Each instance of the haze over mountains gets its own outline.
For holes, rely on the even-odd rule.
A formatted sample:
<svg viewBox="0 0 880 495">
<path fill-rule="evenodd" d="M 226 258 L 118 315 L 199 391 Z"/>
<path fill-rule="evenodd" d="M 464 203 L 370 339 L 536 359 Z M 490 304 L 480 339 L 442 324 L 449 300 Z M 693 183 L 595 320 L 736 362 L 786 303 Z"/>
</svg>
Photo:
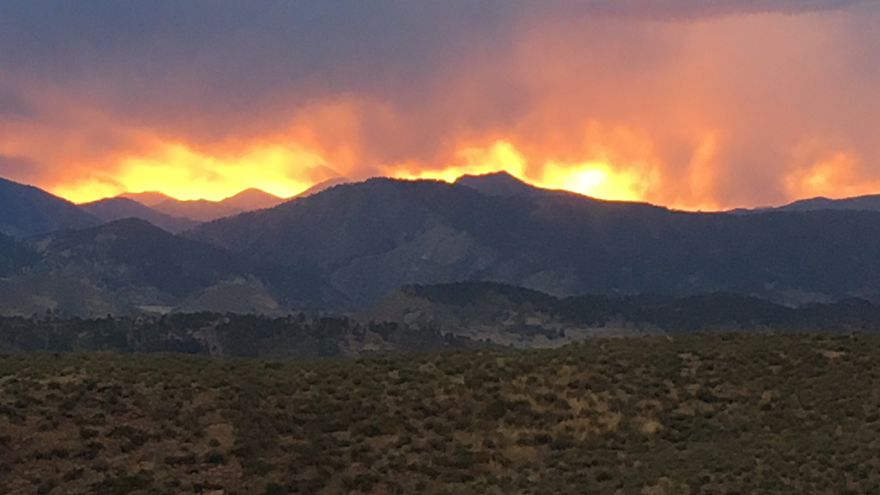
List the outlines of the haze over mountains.
<svg viewBox="0 0 880 495">
<path fill-rule="evenodd" d="M 0 182 L 0 224 L 7 235 L 0 239 L 0 314 L 38 314 L 49 310 L 83 316 L 151 311 L 226 311 L 274 314 L 302 308 L 347 311 L 370 307 L 405 285 L 490 281 L 538 290 L 558 298 L 583 294 L 629 295 L 646 293 L 679 296 L 724 292 L 758 297 L 790 305 L 858 297 L 880 302 L 880 212 L 855 210 L 771 211 L 743 215 L 681 212 L 642 203 L 600 201 L 573 193 L 535 188 L 505 173 L 462 177 L 455 183 L 377 179 L 322 188 L 286 202 L 257 191 L 248 191 L 219 203 L 228 209 L 263 208 L 204 223 L 159 211 L 157 205 L 193 207 L 193 202 L 170 202 L 157 194 L 136 195 L 152 207 L 124 197 L 78 206 L 39 190 L 7 181 Z"/>
<path fill-rule="evenodd" d="M 158 192 L 132 193 L 124 193 L 119 197 L 130 199 L 141 203 L 160 213 L 180 218 L 186 218 L 198 222 L 205 222 L 251 210 L 272 207 L 286 200 L 257 189 L 247 189 L 235 195 L 220 201 L 197 200 L 183 201 L 175 199 Z M 102 200 L 98 203 L 108 201 L 109 200 Z"/>
<path fill-rule="evenodd" d="M 129 218 L 138 218 L 146 221 L 169 232 L 178 233 L 197 226 L 200 222 L 191 218 L 168 215 L 135 200 L 124 197 L 114 197 L 105 199 L 90 203 L 78 205 L 84 210 L 104 222 L 109 222 Z"/>
</svg>

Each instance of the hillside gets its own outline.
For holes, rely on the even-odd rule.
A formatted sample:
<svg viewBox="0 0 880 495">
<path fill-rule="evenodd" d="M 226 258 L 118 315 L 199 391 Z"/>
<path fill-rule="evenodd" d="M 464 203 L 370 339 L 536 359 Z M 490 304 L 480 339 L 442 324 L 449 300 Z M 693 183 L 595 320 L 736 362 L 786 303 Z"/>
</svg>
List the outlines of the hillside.
<svg viewBox="0 0 880 495">
<path fill-rule="evenodd" d="M 371 352 L 483 346 L 489 348 L 552 348 L 606 337 L 677 336 L 698 333 L 792 333 L 813 332 L 831 334 L 854 332 L 880 333 L 880 306 L 859 299 L 789 308 L 758 299 L 728 294 L 711 294 L 678 299 L 662 296 L 611 297 L 590 295 L 561 299 L 526 289 L 491 283 L 476 283 L 405 287 L 369 309 L 354 314 L 330 316 L 325 313 L 293 313 L 281 307 L 257 278 L 226 280 L 188 297 L 167 314 L 157 315 L 156 310 L 136 313 L 116 299 L 106 296 L 120 291 L 102 291 L 81 278 L 34 273 L 0 282 L 0 298 L 9 317 L 0 316 L 0 351 L 61 351 L 83 350 L 125 352 L 160 352 L 179 351 L 236 357 L 274 357 L 359 356 Z M 47 303 L 50 298 L 54 303 L 51 314 L 30 308 L 37 302 Z M 90 313 L 70 309 L 77 302 L 87 308 Z M 69 317 L 82 314 L 101 315 L 90 319 Z"/>
<path fill-rule="evenodd" d="M 520 348 L 557 347 L 598 337 L 624 336 L 629 337 L 657 334 L 675 335 L 698 332 L 785 332 L 812 331 L 832 333 L 851 331 L 880 332 L 880 305 L 861 300 L 847 300 L 826 304 L 811 304 L 796 308 L 783 306 L 761 299 L 732 294 L 718 293 L 677 298 L 653 295 L 616 296 L 590 295 L 558 298 L 536 291 L 494 283 L 456 283 L 426 286 L 407 286 L 354 316 L 361 322 L 392 322 L 415 329 L 430 330 L 495 344 Z"/>
<path fill-rule="evenodd" d="M 458 178 L 454 183 L 468 187 L 490 196 L 507 196 L 530 197 L 537 197 L 554 194 L 571 194 L 566 192 L 544 189 L 533 186 L 518 179 L 504 171 L 500 171 L 492 173 L 480 175 L 464 175 Z"/>
<path fill-rule="evenodd" d="M 269 361 L 216 359 L 178 355 L 48 354 L 0 355 L 0 493 L 27 495 L 48 494 L 210 493 L 275 495 L 288 493 L 555 494 L 639 494 L 740 493 L 871 494 L 880 489 L 875 445 L 880 444 L 880 401 L 877 368 L 879 341 L 877 335 L 826 336 L 800 334 L 783 336 L 735 335 L 603 340 L 554 350 L 511 352 L 450 352 L 344 360 Z"/>
<path fill-rule="evenodd" d="M 321 182 L 312 186 L 295 196 L 298 198 L 304 198 L 324 191 L 335 186 L 351 182 L 351 180 L 345 177 L 336 177 Z"/>
<path fill-rule="evenodd" d="M 778 208 L 781 211 L 805 211 L 828 210 L 851 210 L 874 211 L 880 212 L 880 195 L 866 195 L 862 196 L 838 199 L 832 199 L 821 197 L 800 200 Z"/>
<path fill-rule="evenodd" d="M 20 237 L 67 229 L 74 229 L 90 227 L 101 223 L 98 219 L 69 202 L 35 187 L 22 184 L 0 178 L 0 233 Z"/>
<path fill-rule="evenodd" d="M 31 265 L 37 261 L 38 257 L 25 243 L 12 237 L 0 233 L 0 277 L 5 277 L 17 272 L 22 268 Z"/>
<path fill-rule="evenodd" d="M 716 292 L 737 293 L 792 304 L 857 297 L 880 300 L 880 213 L 856 211 L 776 212 L 742 215 L 677 212 L 645 204 L 601 201 L 573 194 L 487 195 L 469 187 L 439 182 L 374 179 L 362 183 L 341 185 L 310 197 L 294 200 L 271 209 L 212 222 L 187 233 L 189 237 L 265 261 L 291 266 L 311 266 L 356 305 L 364 308 L 406 284 L 430 284 L 463 281 L 496 281 L 539 290 L 559 297 L 589 293 L 624 294 L 653 293 L 677 296 Z"/>
<path fill-rule="evenodd" d="M 115 197 L 79 205 L 81 209 L 91 214 L 103 222 L 110 222 L 130 218 L 136 218 L 144 220 L 171 233 L 179 233 L 197 226 L 199 222 L 188 218 L 176 217 L 159 212 L 132 199 L 121 197 Z"/>
<path fill-rule="evenodd" d="M 107 316 L 95 319 L 65 318 L 54 316 L 34 318 L 0 316 L 0 353 L 48 351 L 54 352 L 93 351 L 124 353 L 158 353 L 177 352 L 237 358 L 244 357 L 279 359 L 330 357 L 358 357 L 379 352 L 404 352 L 475 348 L 490 348 L 488 344 L 480 343 L 467 339 L 391 323 L 360 323 L 345 317 L 320 316 L 301 313 L 272 317 L 243 314 L 200 312 L 196 313 L 172 313 L 165 315 Z"/>
<path fill-rule="evenodd" d="M 243 283 L 251 288 L 253 301 L 261 301 L 268 312 L 273 306 L 280 314 L 286 307 L 313 308 L 331 300 L 338 308 L 346 304 L 306 271 L 253 262 L 239 255 L 173 235 L 143 220 L 126 219 L 83 230 L 59 232 L 28 238 L 27 246 L 34 254 L 30 269 L 0 283 L 0 295 L 5 290 L 15 296 L 0 298 L 0 314 L 41 314 L 49 310 L 58 310 L 67 315 L 94 316 L 142 310 L 151 311 L 167 311 L 195 304 L 202 310 L 225 311 L 228 298 L 242 295 L 239 286 Z"/>
</svg>

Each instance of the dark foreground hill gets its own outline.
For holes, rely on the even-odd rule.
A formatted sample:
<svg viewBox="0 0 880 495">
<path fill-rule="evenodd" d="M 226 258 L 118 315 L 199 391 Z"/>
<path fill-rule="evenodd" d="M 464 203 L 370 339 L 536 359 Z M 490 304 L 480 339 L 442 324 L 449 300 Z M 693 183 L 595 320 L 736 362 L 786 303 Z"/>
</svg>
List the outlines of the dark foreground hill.
<svg viewBox="0 0 880 495">
<path fill-rule="evenodd" d="M 731 335 L 604 340 L 553 350 L 513 352 L 457 352 L 349 360 L 270 362 L 167 355 L 51 354 L 0 356 L 0 494 L 167 494 L 188 493 L 245 495 L 366 493 L 387 494 L 675 494 L 724 493 L 873 494 L 880 490 L 880 466 L 875 449 L 880 442 L 879 337 L 862 335 L 835 337 L 813 335 L 751 336 Z"/>
<path fill-rule="evenodd" d="M 35 187 L 22 184 L 0 178 L 0 233 L 21 237 L 66 229 L 79 229 L 97 225 L 100 221 L 74 204 L 55 196 Z"/>
<path fill-rule="evenodd" d="M 95 351 L 126 353 L 176 352 L 230 357 L 254 357 L 280 359 L 327 357 L 354 357 L 377 352 L 398 352 L 472 348 L 489 346 L 466 338 L 392 323 L 360 323 L 345 317 L 314 316 L 302 313 L 274 318 L 264 316 L 210 313 L 176 313 L 162 316 L 110 317 L 91 319 L 48 317 L 35 318 L 13 317 L 0 317 L 0 352 L 21 352 L 50 351 L 54 352 Z"/>
<path fill-rule="evenodd" d="M 860 211 L 771 212 L 751 215 L 692 213 L 674 211 L 645 204 L 600 201 L 574 194 L 481 193 L 471 187 L 440 182 L 375 179 L 360 183 L 343 185 L 266 210 L 244 214 L 203 225 L 187 234 L 195 239 L 245 254 L 257 259 L 289 266 L 309 266 L 356 305 L 367 306 L 406 284 L 430 284 L 461 281 L 496 281 L 527 287 L 559 296 L 593 293 L 623 294 L 652 293 L 679 296 L 722 291 L 753 296 L 794 304 L 857 297 L 880 301 L 880 213 Z"/>
<path fill-rule="evenodd" d="M 295 357 L 357 357 L 372 353 L 459 348 L 553 348 L 603 337 L 675 336 L 699 333 L 815 333 L 834 334 L 857 332 L 880 334 L 880 306 L 859 299 L 789 308 L 753 298 L 727 294 L 715 294 L 677 299 L 663 296 L 640 296 L 628 297 L 584 296 L 562 299 L 526 289 L 488 283 L 438 285 L 407 287 L 370 309 L 352 316 L 334 316 L 299 313 L 273 317 L 242 314 L 208 312 L 106 317 L 94 319 L 68 318 L 56 315 L 29 317 L 0 317 L 0 352 L 69 351 L 106 351 L 127 353 L 176 352 L 232 357 L 288 358 Z"/>
<path fill-rule="evenodd" d="M 815 303 L 793 308 L 757 298 L 725 293 L 716 293 L 678 298 L 654 295 L 615 296 L 589 295 L 560 298 L 536 291 L 502 284 L 482 282 L 405 287 L 355 316 L 362 322 L 393 322 L 416 329 L 434 330 L 475 340 L 522 348 L 555 347 L 596 337 L 627 337 L 654 334 L 678 334 L 700 332 L 796 332 L 811 331 L 833 333 L 857 331 L 880 332 L 880 306 L 861 299 L 852 299 L 823 304 Z"/>
</svg>

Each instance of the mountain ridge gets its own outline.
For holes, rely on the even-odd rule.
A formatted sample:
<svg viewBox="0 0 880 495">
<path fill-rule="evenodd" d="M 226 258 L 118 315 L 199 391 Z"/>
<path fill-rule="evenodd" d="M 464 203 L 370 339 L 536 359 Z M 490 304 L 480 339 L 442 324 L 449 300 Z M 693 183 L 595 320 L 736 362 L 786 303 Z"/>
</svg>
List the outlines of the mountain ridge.
<svg viewBox="0 0 880 495">
<path fill-rule="evenodd" d="M 680 296 L 707 292 L 724 291 L 769 298 L 787 304 L 853 297 L 880 298 L 880 233 L 880 215 L 871 212 L 825 211 L 798 213 L 774 212 L 752 215 L 682 212 L 643 203 L 602 201 L 574 194 L 487 195 L 464 185 L 433 181 L 407 181 L 377 178 L 360 183 L 341 185 L 310 197 L 293 200 L 273 208 L 207 223 L 185 234 L 189 237 L 279 265 L 313 265 L 357 305 L 366 306 L 404 285 L 470 281 L 498 281 L 540 290 L 559 297 L 588 292 L 627 294 L 649 292 Z"/>
<path fill-rule="evenodd" d="M 107 198 L 89 203 L 78 205 L 82 209 L 98 218 L 103 222 L 110 222 L 127 218 L 136 218 L 144 220 L 171 233 L 179 233 L 197 226 L 200 222 L 188 218 L 172 216 L 158 211 L 133 199 L 121 197 Z"/>
<path fill-rule="evenodd" d="M 207 222 L 248 211 L 273 207 L 287 200 L 256 188 L 249 188 L 218 201 L 213 201 L 204 199 L 190 200 L 179 200 L 158 191 L 151 191 L 139 193 L 123 193 L 116 197 L 137 201 L 159 213 L 173 217 L 189 219 L 199 223 Z"/>
<path fill-rule="evenodd" d="M 36 187 L 0 178 L 0 233 L 20 237 L 60 230 L 91 227 L 100 223 L 98 219 L 70 202 Z"/>
</svg>

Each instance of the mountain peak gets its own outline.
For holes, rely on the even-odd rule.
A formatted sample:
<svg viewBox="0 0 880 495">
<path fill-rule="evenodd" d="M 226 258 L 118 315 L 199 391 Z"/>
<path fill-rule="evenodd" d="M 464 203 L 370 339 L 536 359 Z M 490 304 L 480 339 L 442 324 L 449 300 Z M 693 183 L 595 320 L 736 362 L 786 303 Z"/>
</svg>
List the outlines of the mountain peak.
<svg viewBox="0 0 880 495">
<path fill-rule="evenodd" d="M 504 170 L 480 175 L 464 175 L 458 178 L 454 183 L 474 189 L 484 194 L 492 196 L 504 196 L 533 197 L 537 195 L 543 195 L 550 191 L 533 186 L 519 179 Z"/>
<path fill-rule="evenodd" d="M 115 196 L 118 198 L 123 198 L 133 200 L 150 207 L 154 207 L 157 205 L 169 200 L 175 199 L 159 191 L 146 191 L 144 192 L 136 193 L 128 192 Z"/>
<path fill-rule="evenodd" d="M 224 204 L 245 211 L 269 208 L 277 205 L 286 200 L 257 188 L 248 188 L 236 194 L 221 201 Z"/>
<path fill-rule="evenodd" d="M 351 182 L 351 180 L 346 177 L 335 177 L 316 184 L 295 196 L 298 198 L 302 198 L 316 194 L 333 187 L 339 185 Z"/>
<path fill-rule="evenodd" d="M 22 237 L 57 230 L 83 228 L 95 225 L 99 223 L 98 219 L 66 200 L 36 187 L 0 178 L 0 232 L 10 235 Z"/>
</svg>

